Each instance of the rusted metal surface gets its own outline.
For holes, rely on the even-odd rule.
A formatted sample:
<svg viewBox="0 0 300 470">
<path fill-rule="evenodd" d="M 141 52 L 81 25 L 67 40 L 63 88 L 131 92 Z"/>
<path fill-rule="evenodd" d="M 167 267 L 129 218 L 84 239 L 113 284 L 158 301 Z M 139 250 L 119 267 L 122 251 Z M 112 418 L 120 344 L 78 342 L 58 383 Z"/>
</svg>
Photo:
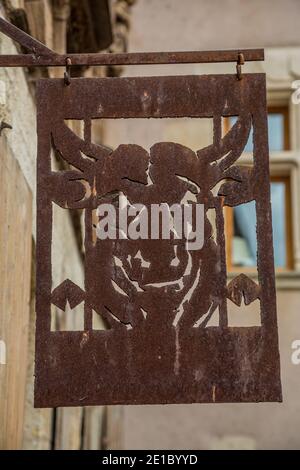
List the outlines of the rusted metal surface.
<svg viewBox="0 0 300 470">
<path fill-rule="evenodd" d="M 64 81 L 66 86 L 69 86 L 71 83 L 71 68 L 72 62 L 70 58 L 67 58 L 66 61 L 66 70 L 64 74 Z"/>
<path fill-rule="evenodd" d="M 40 80 L 37 86 L 38 124 L 37 252 L 37 303 L 35 407 L 46 407 L 118 404 L 194 403 L 281 401 L 281 393 L 271 220 L 266 101 L 265 74 L 243 74 L 242 81 L 232 75 L 121 78 L 103 79 L 73 79 L 68 87 L 63 80 Z M 102 201 L 112 202 L 117 194 L 123 193 L 132 204 L 180 203 L 189 190 L 205 208 L 205 241 L 202 249 L 189 251 L 184 240 L 101 240 L 94 237 L 94 212 Z M 91 120 L 109 118 L 175 118 L 179 117 L 212 118 L 214 125 L 213 144 L 196 152 L 179 144 L 164 142 L 154 144 L 149 151 L 137 145 L 121 145 L 113 150 L 91 143 Z M 53 203 L 70 210 L 83 209 L 85 220 L 85 287 L 81 289 L 69 280 L 53 287 L 51 251 Z M 258 284 L 242 273 L 230 282 L 227 278 L 224 226 L 224 206 L 232 207 L 256 200 L 258 257 Z M 84 302 L 84 331 L 51 331 L 51 303 L 64 311 L 67 301 L 72 308 Z M 242 304 L 243 298 L 246 306 L 259 299 L 261 310 L 261 324 L 254 327 L 228 327 L 228 303 Z M 253 168 L 239 166 L 238 160 L 247 142 L 252 127 L 254 141 Z M 73 168 L 68 171 L 52 171 L 51 166 L 51 149 L 56 152 Z M 83 120 L 85 125 L 84 140 L 74 134 L 64 121 L 70 119 Z M 238 116 L 237 122 L 223 138 L 221 126 L 222 116 Z M 107 326 L 107 331 L 93 330 L 92 311 L 100 315 Z M 208 217 L 209 209 L 216 214 L 216 237 Z M 209 326 L 209 319 L 218 318 L 218 326 Z M 175 266 L 172 262 L 176 250 L 178 261 Z M 129 64 L 135 60 L 131 54 Z"/>
<path fill-rule="evenodd" d="M 243 66 L 245 62 L 244 55 L 241 53 L 239 53 L 238 56 L 237 64 L 236 68 L 237 72 L 237 77 L 240 81 L 242 78 L 242 64 Z"/>
<path fill-rule="evenodd" d="M 0 55 L 0 66 L 9 67 L 64 66 L 67 58 L 71 58 L 73 66 L 104 66 L 127 65 L 142 65 L 165 64 L 211 63 L 232 62 L 237 62 L 239 53 L 243 53 L 246 61 L 264 61 L 264 55 L 263 49 L 248 49 L 244 50 L 205 51 L 185 52 L 176 52 L 120 53 L 112 54 L 108 53 L 80 54 L 63 54 L 45 55 L 37 56 L 29 54 L 11 55 Z"/>
</svg>

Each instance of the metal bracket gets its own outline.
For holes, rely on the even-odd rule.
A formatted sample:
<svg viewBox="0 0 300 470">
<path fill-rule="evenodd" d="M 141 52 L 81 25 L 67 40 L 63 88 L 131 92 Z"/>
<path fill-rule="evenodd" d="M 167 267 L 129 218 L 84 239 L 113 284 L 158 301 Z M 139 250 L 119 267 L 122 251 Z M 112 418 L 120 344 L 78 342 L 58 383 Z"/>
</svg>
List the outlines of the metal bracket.
<svg viewBox="0 0 300 470">
<path fill-rule="evenodd" d="M 246 64 L 245 63 L 244 53 L 239 53 L 238 56 L 237 64 L 236 68 L 237 72 L 237 79 L 240 80 L 243 78 L 242 75 L 242 65 Z"/>
<path fill-rule="evenodd" d="M 71 60 L 73 66 L 99 66 L 132 65 L 171 64 L 198 63 L 210 63 L 235 62 L 238 55 L 244 56 L 244 60 L 251 61 L 264 61 L 264 49 L 258 49 L 209 51 L 173 52 L 124 53 L 115 54 L 109 53 L 79 54 L 58 54 L 2 18 L 0 18 L 0 31 L 21 45 L 28 50 L 29 54 L 7 55 L 0 55 L 0 66 L 5 67 L 54 67 L 58 66 L 65 67 L 67 59 Z"/>
<path fill-rule="evenodd" d="M 64 74 L 64 82 L 66 86 L 69 86 L 71 83 L 71 73 L 70 73 L 72 62 L 70 58 L 68 57 L 66 60 L 66 70 Z"/>
</svg>

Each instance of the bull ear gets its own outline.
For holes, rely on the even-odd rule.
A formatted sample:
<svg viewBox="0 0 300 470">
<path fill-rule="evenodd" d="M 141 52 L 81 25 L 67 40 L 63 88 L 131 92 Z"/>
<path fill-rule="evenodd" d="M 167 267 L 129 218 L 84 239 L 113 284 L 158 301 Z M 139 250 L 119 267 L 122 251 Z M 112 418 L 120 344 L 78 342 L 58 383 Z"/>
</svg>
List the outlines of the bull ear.
<svg viewBox="0 0 300 470">
<path fill-rule="evenodd" d="M 241 307 L 242 299 L 244 298 L 245 305 L 249 305 L 256 300 L 260 298 L 260 286 L 251 279 L 244 274 L 241 274 L 235 278 L 231 281 L 227 287 L 227 298 L 237 305 Z"/>
<path fill-rule="evenodd" d="M 254 199 L 253 186 L 253 170 L 250 168 L 233 166 L 226 172 L 223 173 L 224 179 L 230 180 L 224 183 L 220 188 L 218 192 L 218 196 L 224 196 L 224 204 L 231 207 L 236 206 L 240 204 L 247 203 Z"/>
</svg>

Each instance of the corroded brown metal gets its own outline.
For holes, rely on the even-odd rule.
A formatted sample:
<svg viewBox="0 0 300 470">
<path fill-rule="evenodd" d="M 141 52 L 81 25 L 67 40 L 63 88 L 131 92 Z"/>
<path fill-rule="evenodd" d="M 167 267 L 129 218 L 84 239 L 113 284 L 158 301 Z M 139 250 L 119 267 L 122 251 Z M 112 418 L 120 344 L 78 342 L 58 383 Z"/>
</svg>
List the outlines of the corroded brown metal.
<svg viewBox="0 0 300 470">
<path fill-rule="evenodd" d="M 0 55 L 0 65 L 4 67 L 47 67 L 51 66 L 56 67 L 58 66 L 63 67 L 69 57 L 74 66 L 94 66 L 137 65 L 170 64 L 205 63 L 237 62 L 240 52 L 244 55 L 246 61 L 264 61 L 264 53 L 263 49 L 246 49 L 243 50 L 205 51 L 180 52 L 117 53 L 113 54 L 108 53 L 78 54 L 50 54 L 37 56 L 32 54 L 4 55 Z"/>
<path fill-rule="evenodd" d="M 281 401 L 281 393 L 271 221 L 265 78 L 264 74 L 244 74 L 242 81 L 231 75 L 88 79 L 73 79 L 67 88 L 62 80 L 40 80 L 37 86 L 38 126 L 37 251 L 37 312 L 35 406 L 44 407 L 126 404 Z M 125 194 L 130 204 L 180 203 L 189 190 L 205 208 L 205 241 L 202 249 L 189 252 L 183 240 L 101 240 L 93 237 L 95 210 L 102 201 L 112 202 L 119 193 Z M 179 117 L 212 118 L 214 125 L 213 144 L 196 152 L 184 146 L 170 142 L 155 143 L 149 151 L 137 145 L 122 145 L 112 150 L 92 143 L 90 138 L 91 120 L 107 118 L 175 118 Z M 85 216 L 85 290 L 67 280 L 58 286 L 52 286 L 52 267 L 51 252 L 53 203 L 65 209 L 83 209 Z M 224 206 L 233 206 L 256 200 L 258 256 L 258 284 L 241 273 L 232 282 L 227 281 L 224 224 Z M 64 311 L 67 301 L 72 308 L 84 302 L 84 331 L 51 332 L 51 303 Z M 228 301 L 241 306 L 243 298 L 246 306 L 259 299 L 261 310 L 261 325 L 254 327 L 228 327 Z M 254 144 L 253 167 L 246 168 L 239 165 L 238 160 L 247 142 L 252 127 Z M 71 170 L 56 172 L 51 169 L 51 149 L 70 164 Z M 85 139 L 76 136 L 66 124 L 68 119 L 82 120 L 85 124 Z M 238 116 L 238 120 L 224 138 L 221 127 L 222 117 Z M 100 315 L 107 326 L 107 331 L 93 331 L 92 311 Z M 216 212 L 216 237 L 208 217 L 208 209 Z M 212 316 L 219 319 L 218 326 L 208 326 Z M 172 263 L 176 250 L 178 263 Z"/>
</svg>

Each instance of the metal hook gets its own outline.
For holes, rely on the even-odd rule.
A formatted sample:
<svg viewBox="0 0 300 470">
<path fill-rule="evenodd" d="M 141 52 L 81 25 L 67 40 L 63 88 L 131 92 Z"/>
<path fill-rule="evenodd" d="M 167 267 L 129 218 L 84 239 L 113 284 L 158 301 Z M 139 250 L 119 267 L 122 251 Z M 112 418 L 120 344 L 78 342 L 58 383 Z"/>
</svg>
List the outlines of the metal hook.
<svg viewBox="0 0 300 470">
<path fill-rule="evenodd" d="M 243 66 L 245 62 L 244 55 L 243 53 L 239 53 L 238 56 L 237 64 L 236 68 L 237 72 L 237 79 L 240 80 L 243 78 L 242 75 L 242 64 Z"/>
<path fill-rule="evenodd" d="M 69 86 L 71 83 L 71 75 L 70 73 L 72 62 L 70 58 L 67 58 L 66 61 L 66 70 L 64 74 L 64 82 L 66 86 Z"/>
</svg>

